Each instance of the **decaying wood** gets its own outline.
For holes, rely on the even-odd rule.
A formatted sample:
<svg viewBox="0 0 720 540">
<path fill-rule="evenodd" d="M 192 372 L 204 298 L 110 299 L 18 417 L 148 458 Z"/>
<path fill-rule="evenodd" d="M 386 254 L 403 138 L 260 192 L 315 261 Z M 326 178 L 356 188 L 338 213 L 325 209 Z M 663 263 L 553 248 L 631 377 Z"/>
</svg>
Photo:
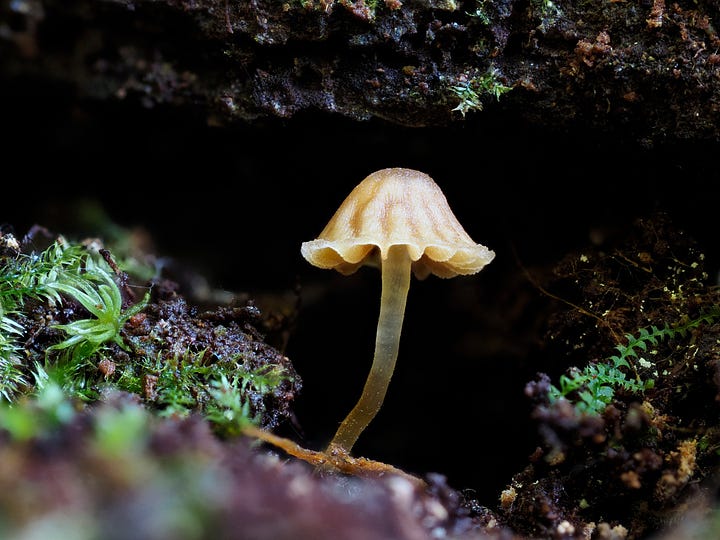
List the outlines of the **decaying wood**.
<svg viewBox="0 0 720 540">
<path fill-rule="evenodd" d="M 103 100 L 135 100 L 146 106 L 165 104 L 198 108 L 212 123 L 225 124 L 324 111 L 357 120 L 380 118 L 406 126 L 443 126 L 464 121 L 492 108 L 547 126 L 570 127 L 578 123 L 650 143 L 676 139 L 718 139 L 720 44 L 714 23 L 720 12 L 717 2 L 616 1 L 584 2 L 537 0 L 365 0 L 86 0 L 69 3 L 63 0 L 26 0 L 0 4 L 0 72 L 4 81 L 31 80 L 35 85 L 60 84 L 72 89 L 73 96 Z"/>
</svg>

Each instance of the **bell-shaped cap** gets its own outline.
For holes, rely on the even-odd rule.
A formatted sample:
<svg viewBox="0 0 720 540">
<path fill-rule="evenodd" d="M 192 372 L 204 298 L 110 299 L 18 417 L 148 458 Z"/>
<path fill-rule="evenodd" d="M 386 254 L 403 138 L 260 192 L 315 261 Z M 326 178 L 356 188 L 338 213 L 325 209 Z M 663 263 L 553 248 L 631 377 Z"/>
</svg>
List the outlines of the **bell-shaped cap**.
<svg viewBox="0 0 720 540">
<path fill-rule="evenodd" d="M 484 246 L 473 241 L 457 220 L 440 188 L 428 174 L 405 168 L 388 168 L 372 173 L 354 188 L 316 239 L 302 244 L 300 253 L 312 264 L 323 269 L 334 269 L 345 275 L 353 274 L 361 265 L 379 266 L 387 257 L 389 249 L 394 246 L 404 246 L 409 254 L 414 275 L 421 280 L 431 274 L 444 278 L 477 273 L 495 257 L 495 253 Z"/>
</svg>

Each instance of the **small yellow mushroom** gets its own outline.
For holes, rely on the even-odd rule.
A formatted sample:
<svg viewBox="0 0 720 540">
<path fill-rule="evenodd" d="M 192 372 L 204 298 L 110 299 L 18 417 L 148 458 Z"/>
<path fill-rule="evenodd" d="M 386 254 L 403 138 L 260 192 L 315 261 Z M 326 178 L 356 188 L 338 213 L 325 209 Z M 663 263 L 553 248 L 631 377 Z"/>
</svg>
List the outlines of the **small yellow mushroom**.
<svg viewBox="0 0 720 540">
<path fill-rule="evenodd" d="M 341 424 L 325 452 L 329 455 L 348 455 L 360 435 L 381 409 L 395 366 L 411 274 L 422 280 L 431 274 L 444 278 L 475 274 L 494 259 L 496 253 L 473 241 L 460 224 L 451 210 L 444 194 L 430 176 L 415 170 L 403 168 L 388 168 L 372 173 L 354 188 L 316 239 L 302 244 L 301 253 L 308 262 L 320 268 L 336 270 L 348 276 L 364 265 L 379 267 L 381 271 L 382 289 L 374 359 L 360 399 Z"/>
</svg>

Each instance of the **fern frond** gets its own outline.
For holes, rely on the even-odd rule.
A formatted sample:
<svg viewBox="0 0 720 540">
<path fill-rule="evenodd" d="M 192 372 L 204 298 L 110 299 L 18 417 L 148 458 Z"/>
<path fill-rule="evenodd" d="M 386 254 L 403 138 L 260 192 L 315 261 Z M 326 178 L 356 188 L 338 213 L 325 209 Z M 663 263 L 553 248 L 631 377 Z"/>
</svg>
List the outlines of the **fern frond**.
<svg viewBox="0 0 720 540">
<path fill-rule="evenodd" d="M 559 377 L 559 388 L 551 384 L 548 393 L 548 398 L 551 403 L 561 399 L 567 399 L 574 394 L 578 397 L 574 404 L 578 413 L 598 414 L 613 400 L 616 388 L 629 393 L 641 393 L 654 387 L 655 383 L 653 379 L 642 380 L 639 376 L 630 379 L 621 368 L 634 369 L 630 361 L 640 357 L 638 351 L 644 353 L 648 351 L 648 344 L 656 348 L 663 339 L 673 337 L 677 334 L 684 336 L 689 329 L 694 328 L 703 323 L 710 323 L 720 318 L 720 305 L 711 310 L 682 325 L 671 327 L 667 324 L 660 328 L 654 325 L 639 329 L 637 335 L 625 334 L 626 343 L 613 346 L 619 354 L 609 356 L 606 363 L 591 363 L 582 370 L 571 368 L 568 375 L 564 374 Z"/>
</svg>

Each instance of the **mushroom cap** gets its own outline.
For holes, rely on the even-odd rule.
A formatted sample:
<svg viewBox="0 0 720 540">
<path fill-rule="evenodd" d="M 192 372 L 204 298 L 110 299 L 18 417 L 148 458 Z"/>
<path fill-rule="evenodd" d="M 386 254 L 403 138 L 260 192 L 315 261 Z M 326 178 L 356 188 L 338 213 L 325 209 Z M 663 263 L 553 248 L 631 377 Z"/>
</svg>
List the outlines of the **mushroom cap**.
<svg viewBox="0 0 720 540">
<path fill-rule="evenodd" d="M 404 246 L 409 254 L 414 275 L 421 280 L 432 274 L 444 278 L 477 273 L 495 258 L 495 253 L 484 246 L 473 241 L 460 224 L 450 208 L 445 196 L 433 179 L 425 173 L 405 168 L 387 168 L 372 173 L 352 190 L 317 238 L 302 244 L 301 253 L 312 265 L 326 269 L 334 269 L 345 275 L 353 274 L 362 265 L 378 266 L 387 258 L 389 249 L 394 246 Z"/>
</svg>

